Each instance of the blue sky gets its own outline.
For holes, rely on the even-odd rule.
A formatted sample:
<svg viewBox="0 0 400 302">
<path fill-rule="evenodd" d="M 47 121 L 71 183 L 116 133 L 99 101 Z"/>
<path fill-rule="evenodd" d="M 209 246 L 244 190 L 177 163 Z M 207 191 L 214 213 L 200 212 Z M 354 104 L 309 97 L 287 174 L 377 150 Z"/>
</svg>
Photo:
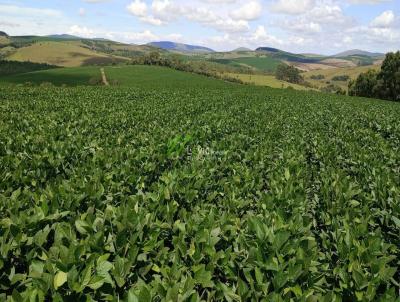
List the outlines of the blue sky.
<svg viewBox="0 0 400 302">
<path fill-rule="evenodd" d="M 248 47 L 253 49 L 262 46 L 277 47 L 288 51 L 330 54 L 349 49 L 357 48 L 373 51 L 387 52 L 400 49 L 400 0 L 191 0 L 61 0 L 0 0 L 0 29 L 12 35 L 42 35 L 67 33 L 85 37 L 102 37 L 124 42 L 139 44 L 160 40 L 164 40 L 208 46 L 217 50 L 229 50 L 239 47 Z"/>
</svg>

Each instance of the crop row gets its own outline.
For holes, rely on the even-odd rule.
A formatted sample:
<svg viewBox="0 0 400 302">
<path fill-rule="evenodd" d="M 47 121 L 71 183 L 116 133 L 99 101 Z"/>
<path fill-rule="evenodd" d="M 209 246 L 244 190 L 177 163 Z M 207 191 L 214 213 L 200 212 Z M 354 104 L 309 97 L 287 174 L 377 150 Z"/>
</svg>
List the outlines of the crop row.
<svg viewBox="0 0 400 302">
<path fill-rule="evenodd" d="M 80 88 L 66 89 L 0 88 L 0 299 L 7 301 L 360 301 L 399 301 L 400 274 L 400 106 L 393 103 L 337 97 L 323 94 L 233 86 L 229 88 L 157 90 Z"/>
</svg>

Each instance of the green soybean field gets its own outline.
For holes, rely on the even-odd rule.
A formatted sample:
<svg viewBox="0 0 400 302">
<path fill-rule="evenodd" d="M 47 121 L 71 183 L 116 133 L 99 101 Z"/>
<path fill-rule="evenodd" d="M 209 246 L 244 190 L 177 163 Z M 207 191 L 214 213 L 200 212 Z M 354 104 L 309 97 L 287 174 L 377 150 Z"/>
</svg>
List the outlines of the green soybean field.
<svg viewBox="0 0 400 302">
<path fill-rule="evenodd" d="M 317 93 L 244 86 L 193 76 L 191 84 L 171 86 L 145 83 L 132 87 L 78 87 L 74 88 L 0 87 L 0 301 L 125 301 L 129 302 L 196 301 L 400 301 L 400 104 Z"/>
</svg>

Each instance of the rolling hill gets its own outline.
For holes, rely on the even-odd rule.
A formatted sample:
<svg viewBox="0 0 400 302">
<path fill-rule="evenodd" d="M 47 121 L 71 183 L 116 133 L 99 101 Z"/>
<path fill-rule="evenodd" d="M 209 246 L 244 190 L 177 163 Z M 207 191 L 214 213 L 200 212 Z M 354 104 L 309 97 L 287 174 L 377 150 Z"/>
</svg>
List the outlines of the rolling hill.
<svg viewBox="0 0 400 302">
<path fill-rule="evenodd" d="M 104 64 L 110 64 L 114 62 L 122 62 L 127 60 L 126 58 L 118 57 L 98 52 L 83 46 L 85 45 L 79 42 L 74 43 L 62 42 L 39 42 L 18 49 L 6 58 L 15 61 L 28 61 L 40 63 L 45 63 L 59 66 L 70 67 L 86 65 L 89 65 L 93 63 Z"/>
<path fill-rule="evenodd" d="M 357 49 L 352 49 L 354 50 L 350 50 L 339 53 L 333 56 L 336 57 L 342 57 L 355 56 L 359 56 L 376 57 L 382 57 L 385 55 L 382 53 L 378 53 L 365 51 Z"/>
<path fill-rule="evenodd" d="M 201 46 L 177 43 L 168 41 L 153 42 L 146 45 L 135 45 L 117 42 L 101 38 L 93 39 L 88 39 L 66 34 L 61 34 L 45 36 L 9 36 L 4 32 L 0 32 L 0 59 L 20 61 L 29 61 L 39 63 L 45 63 L 65 67 L 72 67 L 99 64 L 109 64 L 129 61 L 130 59 L 157 51 L 166 56 L 172 53 L 181 55 L 184 61 L 211 61 L 218 64 L 228 66 L 240 72 L 244 69 L 259 73 L 273 73 L 280 62 L 292 65 L 304 71 L 319 70 L 338 68 L 353 68 L 359 66 L 371 66 L 380 64 L 381 54 L 355 50 L 348 51 L 332 56 L 298 54 L 271 47 L 259 47 L 254 51 L 243 47 L 227 52 L 216 52 L 210 48 Z"/>
<path fill-rule="evenodd" d="M 167 41 L 162 41 L 158 42 L 152 42 L 146 45 L 151 45 L 151 46 L 170 51 L 172 51 L 184 53 L 210 53 L 215 52 L 213 49 L 201 46 L 193 45 L 178 43 Z"/>
<path fill-rule="evenodd" d="M 364 73 L 371 69 L 379 71 L 380 69 L 380 65 L 373 65 L 369 66 L 359 66 L 344 68 L 337 68 L 321 70 L 314 70 L 304 73 L 303 75 L 306 81 L 310 82 L 312 84 L 316 87 L 321 88 L 325 87 L 331 84 L 338 86 L 345 90 L 349 89 L 348 88 L 348 81 L 333 81 L 334 77 L 346 75 L 352 80 L 356 79 L 361 73 Z M 315 76 L 320 76 L 320 79 L 316 79 Z"/>
<path fill-rule="evenodd" d="M 157 49 L 148 45 L 136 45 L 121 43 L 104 39 L 86 39 L 70 35 L 30 36 L 9 36 L 3 32 L 0 36 L 0 59 L 19 61 L 27 61 L 39 63 L 45 63 L 65 67 L 70 67 L 95 64 L 109 64 L 127 61 L 131 58 L 147 54 Z"/>
<path fill-rule="evenodd" d="M 244 47 L 241 47 L 237 48 L 231 51 L 232 52 L 249 52 L 253 51 L 249 48 Z"/>
<path fill-rule="evenodd" d="M 45 36 L 52 39 L 56 39 L 73 40 L 80 40 L 85 39 L 77 36 L 66 34 L 54 34 L 56 35 L 51 35 Z"/>
</svg>

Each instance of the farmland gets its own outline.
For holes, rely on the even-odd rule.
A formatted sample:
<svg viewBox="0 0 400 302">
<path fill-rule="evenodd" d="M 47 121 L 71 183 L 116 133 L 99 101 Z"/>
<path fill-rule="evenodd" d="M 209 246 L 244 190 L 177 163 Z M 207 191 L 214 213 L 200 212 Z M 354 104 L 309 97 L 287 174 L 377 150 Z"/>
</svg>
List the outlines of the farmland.
<svg viewBox="0 0 400 302">
<path fill-rule="evenodd" d="M 81 47 L 80 43 L 44 42 L 37 43 L 18 49 L 19 50 L 8 57 L 10 60 L 23 61 L 29 60 L 33 62 L 43 63 L 47 63 L 62 66 L 73 67 L 80 66 L 88 60 L 107 60 L 111 63 L 114 58 L 105 54 L 97 53 L 91 50 Z M 123 57 L 118 60 L 123 61 Z"/>
<path fill-rule="evenodd" d="M 142 81 L 127 76 L 122 87 L 37 88 L 5 86 L 0 89 L 0 300 L 5 301 L 149 301 L 398 301 L 400 276 L 400 124 L 400 104 L 316 93 L 237 85 L 189 74 L 190 81 L 179 83 L 183 74 L 175 71 L 163 77 L 161 68 L 142 67 Z M 111 79 L 120 73 L 110 67 L 105 69 Z"/>
<path fill-rule="evenodd" d="M 160 88 L 174 88 L 197 87 L 207 88 L 218 87 L 226 87 L 226 83 L 194 74 L 186 73 L 163 67 L 149 66 L 129 66 L 124 65 L 120 66 L 110 66 L 104 67 L 107 78 L 111 83 L 115 83 L 116 86 L 127 87 L 133 87 L 145 89 Z M 51 83 L 57 86 L 67 85 L 68 86 L 87 86 L 92 78 L 100 79 L 100 67 L 96 66 L 86 67 L 63 68 L 32 72 L 0 77 L 0 86 L 30 83 L 35 85 L 39 85 L 43 83 Z"/>
<path fill-rule="evenodd" d="M 304 73 L 304 77 L 306 81 L 308 81 L 317 87 L 323 87 L 328 85 L 327 81 L 330 85 L 331 83 L 337 85 L 346 90 L 347 90 L 348 86 L 348 81 L 333 81 L 332 79 L 336 76 L 346 75 L 350 77 L 350 79 L 355 79 L 362 73 L 364 73 L 371 69 L 379 71 L 380 69 L 380 65 L 372 65 L 368 66 L 364 66 L 341 68 L 336 68 L 321 70 L 315 70 Z M 313 76 L 317 76 L 320 75 L 325 77 L 323 79 L 317 80 L 310 78 Z"/>
<path fill-rule="evenodd" d="M 230 65 L 236 67 L 244 67 L 242 66 L 248 67 L 255 70 L 266 72 L 274 72 L 277 66 L 279 65 L 280 61 L 270 57 L 264 56 L 266 57 L 242 57 L 231 59 L 214 59 L 214 61 L 219 63 L 224 64 Z"/>
<path fill-rule="evenodd" d="M 259 86 L 265 86 L 273 88 L 286 88 L 290 87 L 293 88 L 297 90 L 306 90 L 310 89 L 306 87 L 301 85 L 279 80 L 273 75 L 255 74 L 248 74 L 232 73 L 227 74 L 231 77 L 239 79 L 245 83 L 254 85 Z"/>
</svg>

